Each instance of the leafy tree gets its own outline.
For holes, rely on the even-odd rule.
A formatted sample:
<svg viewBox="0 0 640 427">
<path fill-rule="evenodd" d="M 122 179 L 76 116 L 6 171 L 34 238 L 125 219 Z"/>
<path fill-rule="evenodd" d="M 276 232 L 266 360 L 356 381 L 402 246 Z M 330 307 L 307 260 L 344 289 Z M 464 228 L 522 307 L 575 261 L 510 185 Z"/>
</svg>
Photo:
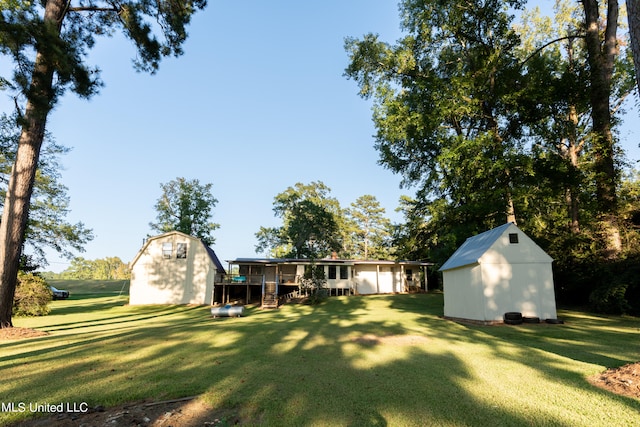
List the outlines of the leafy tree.
<svg viewBox="0 0 640 427">
<path fill-rule="evenodd" d="M 161 184 L 162 194 L 155 206 L 157 213 L 157 222 L 149 224 L 152 229 L 162 233 L 176 230 L 202 239 L 205 244 L 210 245 L 214 243 L 213 231 L 219 228 L 219 224 L 211 222 L 212 210 L 216 205 L 218 201 L 211 193 L 213 184 L 201 184 L 197 179 L 189 180 L 178 178 L 165 184 Z"/>
<path fill-rule="evenodd" d="M 64 279 L 83 280 L 89 280 L 93 279 L 93 262 L 82 257 L 76 257 L 71 260 L 70 266 L 63 272 L 62 276 Z"/>
<path fill-rule="evenodd" d="M 94 261 L 94 274 L 93 279 L 98 280 L 125 280 L 130 278 L 130 272 L 128 266 L 118 257 L 107 257 L 103 259 L 98 259 Z"/>
<path fill-rule="evenodd" d="M 165 1 L 146 0 L 106 1 L 97 0 L 75 4 L 67 0 L 47 0 L 32 2 L 18 0 L 4 3 L 0 13 L 0 54 L 13 61 L 13 76 L 0 76 L 1 86 L 15 92 L 22 130 L 4 204 L 4 212 L 0 226 L 0 327 L 12 327 L 11 310 L 22 248 L 26 230 L 32 193 L 48 115 L 62 94 L 68 89 L 85 98 L 95 95 L 101 85 L 98 70 L 87 65 L 85 60 L 98 35 L 111 35 L 119 30 L 135 44 L 138 54 L 134 64 L 138 70 L 156 72 L 162 57 L 182 54 L 182 43 L 187 39 L 186 26 L 195 12 L 205 7 L 207 0 Z M 161 33 L 161 40 L 156 34 Z"/>
<path fill-rule="evenodd" d="M 632 52 L 633 60 L 635 66 L 636 84 L 637 90 L 640 91 L 640 0 L 626 0 L 628 22 L 630 37 L 630 43 Z"/>
<path fill-rule="evenodd" d="M 353 246 L 351 253 L 352 257 L 363 259 L 385 259 L 389 257 L 390 249 L 391 221 L 384 216 L 385 210 L 373 195 L 363 195 L 351 204 L 351 208 L 346 210 L 346 215 L 349 221 L 353 226 L 351 230 L 352 237 L 351 241 Z"/>
<path fill-rule="evenodd" d="M 629 61 L 620 62 L 620 45 L 618 36 L 619 20 L 619 5 L 617 0 L 610 0 L 601 3 L 597 0 L 582 0 L 585 34 L 584 41 L 589 67 L 588 81 L 590 86 L 591 122 L 592 129 L 591 142 L 593 149 L 594 166 L 596 189 L 595 196 L 597 212 L 601 222 L 601 238 L 599 239 L 611 259 L 617 257 L 622 250 L 621 225 L 617 217 L 619 207 L 617 190 L 620 178 L 621 169 L 617 159 L 616 139 L 613 130 L 615 123 L 613 97 L 617 95 L 615 88 L 616 74 L 626 71 L 629 75 L 633 75 Z M 632 31 L 632 49 L 636 42 L 633 38 L 637 31 L 632 19 L 637 19 L 637 6 L 631 2 L 630 26 Z M 627 57 L 631 57 L 631 52 L 627 51 Z M 635 86 L 635 81 L 629 82 Z M 606 3 L 606 9 L 602 6 Z M 628 64 L 625 68 L 622 64 Z"/>
<path fill-rule="evenodd" d="M 604 175 L 599 164 L 601 145 L 593 126 L 589 53 L 585 45 L 584 13 L 578 5 L 567 1 L 557 1 L 553 18 L 544 18 L 534 11 L 524 12 L 522 24 L 516 28 L 524 40 L 519 55 L 527 72 L 526 77 L 530 88 L 528 98 L 536 102 L 525 107 L 531 119 L 532 148 L 531 154 L 535 163 L 534 180 L 530 186 L 526 215 L 528 228 L 552 253 L 559 268 L 571 258 L 600 253 L 610 256 L 612 252 L 611 233 L 617 235 L 623 225 L 614 220 L 612 225 L 602 220 L 602 204 L 597 196 Z M 631 61 L 629 55 L 621 55 L 614 60 L 615 71 L 610 78 L 610 103 L 612 124 L 616 122 L 616 117 L 624 100 L 633 90 L 634 85 Z M 620 168 L 622 153 L 612 147 L 616 168 Z M 596 247 L 592 242 L 601 242 Z"/>
<path fill-rule="evenodd" d="M 35 267 L 47 264 L 44 251 L 45 246 L 51 248 L 63 256 L 72 258 L 72 250 L 80 252 L 84 251 L 84 244 L 93 239 L 93 234 L 91 230 L 86 228 L 82 222 L 72 224 L 65 220 L 69 210 L 69 200 L 66 187 L 59 183 L 60 171 L 59 155 L 68 153 L 68 149 L 56 143 L 50 136 L 46 135 L 38 165 L 25 237 L 23 260 L 28 256 L 30 264 Z M 18 137 L 18 128 L 15 120 L 3 114 L 0 118 L 0 205 L 4 200 L 8 179 L 15 156 Z"/>
<path fill-rule="evenodd" d="M 325 276 L 324 268 L 322 266 L 318 266 L 313 263 L 310 265 L 305 266 L 304 274 L 300 280 L 300 289 L 306 291 L 307 296 L 307 302 L 311 305 L 317 305 L 319 304 L 328 298 L 327 284 L 327 280 Z"/>
<path fill-rule="evenodd" d="M 258 241 L 255 252 L 267 252 L 276 257 L 317 258 L 329 255 L 333 251 L 337 251 L 341 246 L 340 224 L 343 220 L 342 213 L 339 203 L 336 199 L 329 197 L 330 189 L 321 182 L 313 182 L 307 185 L 300 183 L 288 188 L 274 198 L 274 214 L 283 219 L 283 225 L 279 227 L 261 227 L 256 234 Z"/>
<path fill-rule="evenodd" d="M 569 220 L 554 218 L 563 228 L 568 221 L 571 232 L 577 234 L 580 230 L 580 193 L 585 191 L 590 163 L 585 155 L 588 149 L 588 124 L 589 102 L 585 52 L 578 43 L 581 31 L 577 6 L 564 1 L 557 1 L 553 18 L 541 16 L 538 8 L 523 11 L 521 22 L 515 29 L 522 35 L 522 43 L 517 53 L 527 73 L 523 78 L 529 92 L 527 96 L 529 100 L 520 111 L 530 119 L 533 148 L 531 153 L 535 163 L 535 180 L 544 184 L 536 198 L 549 197 L 557 200 L 564 197 L 566 205 L 566 216 Z M 548 208 L 559 203 L 530 203 L 532 208 Z M 528 212 L 539 218 L 549 217 L 550 212 Z"/>
<path fill-rule="evenodd" d="M 13 314 L 20 316 L 40 316 L 47 315 L 50 310 L 48 304 L 52 299 L 52 291 L 43 278 L 33 274 L 21 272 L 18 277 L 18 283 L 15 295 L 15 299 L 13 309 Z"/>
<path fill-rule="evenodd" d="M 461 226 L 468 232 L 477 232 L 498 224 L 516 219 L 516 207 L 522 198 L 521 190 L 531 173 L 532 164 L 523 147 L 524 122 L 516 112 L 521 100 L 516 82 L 521 74 L 520 63 L 514 52 L 520 40 L 511 27 L 512 19 L 506 7 L 520 8 L 521 2 L 496 0 L 482 1 L 407 1 L 400 4 L 403 27 L 409 34 L 392 46 L 378 40 L 377 35 L 369 34 L 359 40 L 351 38 L 346 40 L 345 46 L 351 58 L 345 74 L 359 84 L 361 96 L 374 98 L 374 121 L 376 128 L 376 147 L 380 153 L 380 164 L 403 176 L 403 184 L 417 186 L 417 198 L 424 207 L 430 204 L 436 209 L 447 208 L 437 216 L 441 222 L 443 235 Z"/>
</svg>

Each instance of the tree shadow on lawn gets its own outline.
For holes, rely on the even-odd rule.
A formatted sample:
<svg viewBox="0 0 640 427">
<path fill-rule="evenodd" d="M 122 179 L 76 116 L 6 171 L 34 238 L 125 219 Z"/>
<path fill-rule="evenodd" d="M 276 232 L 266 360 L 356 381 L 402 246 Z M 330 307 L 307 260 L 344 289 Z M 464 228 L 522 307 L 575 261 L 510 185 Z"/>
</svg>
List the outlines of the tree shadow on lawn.
<svg viewBox="0 0 640 427">
<path fill-rule="evenodd" d="M 117 307 L 121 307 L 125 305 L 126 301 L 123 297 L 115 296 L 93 295 L 86 295 L 86 298 L 78 299 L 69 299 L 52 302 L 50 316 L 74 314 L 108 310 Z M 110 298 L 106 300 L 105 298 Z"/>
<path fill-rule="evenodd" d="M 66 315 L 86 314 L 87 321 L 80 321 L 73 317 L 67 322 L 54 323 L 36 328 L 46 332 L 76 329 L 115 323 L 134 322 L 141 320 L 181 313 L 187 310 L 203 309 L 203 306 L 153 305 L 128 306 L 127 301 L 117 296 L 113 300 L 103 301 L 101 297 L 94 295 L 87 295 L 86 299 L 81 301 L 77 304 L 54 307 L 48 317 L 60 316 L 63 320 Z"/>
<path fill-rule="evenodd" d="M 565 320 L 565 324 L 558 325 L 545 323 L 513 325 L 477 325 L 470 323 L 451 321 L 442 319 L 444 315 L 442 293 L 409 295 L 405 298 L 396 298 L 390 307 L 420 316 L 425 321 L 431 321 L 437 317 L 445 322 L 434 322 L 431 327 L 445 326 L 437 329 L 442 336 L 455 341 L 473 339 L 478 342 L 483 342 L 489 345 L 498 344 L 497 338 L 521 347 L 540 350 L 587 363 L 611 367 L 615 367 L 637 361 L 640 354 L 640 319 L 608 316 L 564 310 L 559 311 L 560 317 Z M 448 323 L 458 324 L 464 329 L 446 327 Z M 624 348 L 619 347 L 624 342 Z"/>
<path fill-rule="evenodd" d="M 75 357 L 85 363 L 74 365 L 83 381 L 96 389 L 103 400 L 92 404 L 111 405 L 124 395 L 134 400 L 152 396 L 161 399 L 182 395 L 203 394 L 201 400 L 217 410 L 212 412 L 217 418 L 222 413 L 242 425 L 344 425 L 348 426 L 397 424 L 403 420 L 408 425 L 488 425 L 498 418 L 505 425 L 526 425 L 529 420 L 513 411 L 495 406 L 476 398 L 465 389 L 464 382 L 473 381 L 473 376 L 453 353 L 433 354 L 422 345 L 392 343 L 397 352 L 378 360 L 385 344 L 384 340 L 358 340 L 357 337 L 381 334 L 388 337 L 403 332 L 403 327 L 379 321 L 349 326 L 347 335 L 340 330 L 343 317 L 316 310 L 315 317 L 301 321 L 297 317 L 263 316 L 263 325 L 256 330 L 255 324 L 238 319 L 201 325 L 194 324 L 159 327 L 151 335 L 167 345 L 152 345 L 149 353 L 132 361 L 114 357 L 111 364 L 95 366 L 88 361 L 95 352 L 89 348 L 78 348 Z M 113 353 L 112 348 L 134 347 L 149 340 L 149 334 L 141 331 L 108 338 L 103 343 L 104 352 Z M 213 421 L 209 412 L 191 419 L 191 426 Z M 63 385 L 68 374 L 60 369 L 51 373 Z M 205 328 L 210 328 L 211 340 L 201 340 Z M 426 366 L 431 366 L 427 375 L 415 375 Z M 144 378 L 145 390 L 140 390 L 138 378 Z M 225 344 L 216 343 L 217 334 Z M 25 388 L 37 386 L 24 384 Z"/>
<path fill-rule="evenodd" d="M 617 367 L 628 363 L 637 361 L 640 354 L 640 322 L 630 323 L 625 321 L 616 322 L 609 318 L 601 322 L 595 322 L 579 315 L 573 315 L 567 312 L 564 317 L 567 321 L 561 325 L 552 325 L 544 323 L 534 324 L 482 326 L 459 323 L 466 330 L 465 335 L 472 336 L 489 344 L 498 340 L 509 343 L 520 348 L 523 352 L 537 350 L 582 362 L 607 367 Z"/>
<path fill-rule="evenodd" d="M 4 361 L 19 360 L 30 357 L 49 356 L 53 360 L 60 358 L 58 351 L 66 352 L 77 355 L 76 349 L 97 344 L 107 339 L 112 339 L 122 336 L 128 336 L 132 331 L 170 327 L 174 322 L 171 316 L 176 315 L 185 315 L 192 311 L 206 312 L 199 306 L 182 307 L 178 306 L 144 306 L 135 308 L 133 312 L 127 312 L 108 317 L 103 317 L 85 321 L 73 321 L 37 328 L 50 334 L 29 339 L 1 342 L 0 346 L 5 354 L 15 348 L 23 348 L 28 349 L 37 346 L 39 350 L 31 350 L 17 353 L 12 356 L 0 356 L 0 362 Z M 69 331 L 69 333 L 62 336 L 55 333 L 62 331 Z M 151 321 L 151 323 L 144 325 L 138 322 Z M 48 357 L 38 359 L 42 362 L 47 361 Z M 197 318 L 192 322 L 201 322 L 201 319 Z M 186 324 L 185 320 L 180 319 L 179 323 Z M 65 360 L 59 362 L 64 365 Z"/>
<path fill-rule="evenodd" d="M 473 386 L 480 378 L 454 349 L 448 350 L 436 341 L 462 341 L 496 348 L 495 357 L 506 357 L 498 351 L 501 343 L 515 340 L 508 334 L 492 334 L 498 327 L 470 327 L 443 320 L 433 308 L 438 304 L 425 295 L 427 310 L 420 311 L 420 297 L 397 295 L 390 299 L 337 298 L 317 307 L 287 306 L 275 311 L 250 310 L 247 317 L 212 319 L 196 309 L 181 319 L 159 316 L 156 322 L 101 337 L 97 331 L 93 338 L 55 349 L 68 351 L 73 355 L 71 367 L 56 363 L 45 379 L 35 375 L 20 379 L 11 394 L 26 399 L 40 388 L 51 394 L 37 397 L 42 400 L 87 401 L 92 405 L 112 406 L 126 402 L 152 398 L 157 400 L 196 395 L 211 410 L 192 416 L 189 425 L 202 425 L 222 416 L 241 425 L 434 425 L 529 425 L 534 424 L 575 425 L 557 417 L 546 408 L 538 408 L 535 394 L 501 402 L 484 393 L 475 393 Z M 407 315 L 387 318 L 367 309 L 386 305 Z M 47 350 L 43 348 L 36 353 L 24 353 L 25 363 L 38 363 Z M 421 333 L 416 322 L 423 324 L 422 340 L 393 340 L 389 338 Z M 550 357 L 538 357 L 539 365 L 555 365 L 554 369 L 563 369 Z M 574 386 L 587 392 L 594 390 L 576 379 Z M 631 407 L 640 410 L 638 402 L 623 401 Z M 84 385 L 82 394 L 78 394 L 78 381 Z M 186 411 L 189 404 L 177 404 Z M 56 385 L 46 384 L 54 377 Z M 566 350 L 562 344 L 554 351 Z"/>
</svg>

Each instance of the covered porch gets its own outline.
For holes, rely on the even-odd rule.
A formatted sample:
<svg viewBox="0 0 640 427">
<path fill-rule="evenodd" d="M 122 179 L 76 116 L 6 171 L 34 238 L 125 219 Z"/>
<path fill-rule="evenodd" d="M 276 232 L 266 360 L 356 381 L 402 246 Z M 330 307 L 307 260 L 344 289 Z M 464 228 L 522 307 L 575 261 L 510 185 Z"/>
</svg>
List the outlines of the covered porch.
<svg viewBox="0 0 640 427">
<path fill-rule="evenodd" d="M 415 292 L 428 290 L 426 267 L 433 264 L 418 261 L 346 260 L 331 258 L 318 260 L 294 259 L 240 258 L 229 262 L 228 274 L 217 275 L 213 289 L 212 304 L 259 304 L 264 308 L 277 308 L 280 303 L 290 299 L 305 296 L 305 290 L 300 288 L 300 280 L 304 275 L 306 269 L 313 265 L 317 268 L 321 268 L 326 279 L 326 289 L 329 296 Z"/>
</svg>

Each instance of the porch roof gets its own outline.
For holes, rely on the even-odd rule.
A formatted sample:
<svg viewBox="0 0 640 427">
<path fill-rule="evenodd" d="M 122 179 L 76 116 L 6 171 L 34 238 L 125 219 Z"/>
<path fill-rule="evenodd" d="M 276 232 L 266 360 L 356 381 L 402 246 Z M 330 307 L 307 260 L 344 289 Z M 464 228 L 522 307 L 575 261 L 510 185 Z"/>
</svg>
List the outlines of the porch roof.
<svg viewBox="0 0 640 427">
<path fill-rule="evenodd" d="M 225 260 L 230 264 L 272 265 L 281 264 L 313 264 L 311 263 L 326 265 L 330 264 L 341 265 L 400 265 L 423 266 L 429 266 L 434 265 L 434 263 L 419 261 L 401 260 L 397 261 L 389 260 L 363 260 L 343 259 L 325 258 L 312 260 L 308 259 L 282 258 L 238 258 L 234 260 Z"/>
</svg>

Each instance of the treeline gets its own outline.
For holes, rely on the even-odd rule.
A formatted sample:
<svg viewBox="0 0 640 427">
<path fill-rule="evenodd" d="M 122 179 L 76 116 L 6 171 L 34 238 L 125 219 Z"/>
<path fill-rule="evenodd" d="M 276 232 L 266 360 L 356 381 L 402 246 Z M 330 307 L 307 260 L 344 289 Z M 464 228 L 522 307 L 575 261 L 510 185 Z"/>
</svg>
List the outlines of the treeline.
<svg viewBox="0 0 640 427">
<path fill-rule="evenodd" d="M 103 259 L 89 260 L 79 257 L 75 257 L 71 262 L 70 266 L 65 270 L 60 273 L 46 272 L 41 275 L 46 279 L 53 280 L 126 280 L 130 279 L 130 271 L 128 265 L 122 261 L 119 257 L 107 257 Z"/>
</svg>

